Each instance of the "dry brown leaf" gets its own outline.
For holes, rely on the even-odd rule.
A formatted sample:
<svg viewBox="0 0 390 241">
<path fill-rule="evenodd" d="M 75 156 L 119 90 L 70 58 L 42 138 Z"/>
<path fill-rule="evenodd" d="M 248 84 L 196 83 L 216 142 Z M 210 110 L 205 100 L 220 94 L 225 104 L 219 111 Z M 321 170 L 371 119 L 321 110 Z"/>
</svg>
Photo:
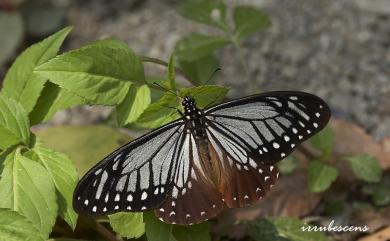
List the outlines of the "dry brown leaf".
<svg viewBox="0 0 390 241">
<path fill-rule="evenodd" d="M 287 216 L 300 217 L 305 216 L 312 212 L 319 202 L 321 198 L 322 194 L 314 194 L 309 192 L 307 186 L 306 171 L 297 171 L 292 174 L 287 176 L 281 176 L 276 184 L 266 196 L 256 204 L 246 208 L 232 209 L 227 209 L 217 217 L 217 223 L 214 228 L 217 233 L 224 233 L 228 232 L 228 236 L 234 238 L 239 238 L 245 233 L 244 228 L 236 225 L 233 229 L 230 225 L 238 220 L 252 220 L 270 216 Z M 228 231 L 224 230 L 225 227 L 229 227 Z"/>
<path fill-rule="evenodd" d="M 390 226 L 388 227 L 383 229 L 373 234 L 368 235 L 362 238 L 358 239 L 358 241 L 386 241 L 390 240 Z"/>
<path fill-rule="evenodd" d="M 349 155 L 368 154 L 376 157 L 379 161 L 382 168 L 386 169 L 390 168 L 390 138 L 385 138 L 379 143 L 374 141 L 373 139 L 364 129 L 353 123 L 345 121 L 340 119 L 332 118 L 330 124 L 335 134 L 335 139 L 334 152 L 337 156 L 342 155 Z"/>
</svg>

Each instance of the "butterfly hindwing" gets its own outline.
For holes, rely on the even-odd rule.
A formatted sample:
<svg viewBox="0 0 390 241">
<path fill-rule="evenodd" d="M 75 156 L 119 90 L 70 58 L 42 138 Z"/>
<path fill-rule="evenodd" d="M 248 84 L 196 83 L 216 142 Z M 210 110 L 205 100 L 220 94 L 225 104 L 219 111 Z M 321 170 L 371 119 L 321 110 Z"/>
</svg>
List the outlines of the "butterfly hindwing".
<svg viewBox="0 0 390 241">
<path fill-rule="evenodd" d="M 107 214 L 119 211 L 141 211 L 154 208 L 161 204 L 165 200 L 167 193 L 171 192 L 172 184 L 172 171 L 178 160 L 177 155 L 184 127 L 179 120 L 156 130 L 122 147 L 111 154 L 104 159 L 89 171 L 79 182 L 74 193 L 73 206 L 78 213 L 86 215 L 100 215 Z"/>
<path fill-rule="evenodd" d="M 233 142 L 231 142 L 211 127 L 209 127 L 207 131 L 209 140 L 213 149 L 211 150 L 218 162 L 221 163 L 221 177 L 218 182 L 219 190 L 222 195 L 223 200 L 226 205 L 231 208 L 244 207 L 254 203 L 263 197 L 275 183 L 279 175 L 277 168 L 275 166 L 266 164 L 260 160 L 255 160 L 245 155 L 244 150 L 238 145 Z"/>
<path fill-rule="evenodd" d="M 205 163 L 210 162 L 208 152 L 202 149 L 207 148 L 208 143 L 204 140 L 196 141 L 192 133 L 188 133 L 182 146 L 183 150 L 179 162 L 183 163 L 181 168 L 176 172 L 176 180 L 172 191 L 165 202 L 155 211 L 156 215 L 164 222 L 176 224 L 189 225 L 199 223 L 217 215 L 223 208 L 222 198 L 215 184 L 207 174 Z"/>
</svg>

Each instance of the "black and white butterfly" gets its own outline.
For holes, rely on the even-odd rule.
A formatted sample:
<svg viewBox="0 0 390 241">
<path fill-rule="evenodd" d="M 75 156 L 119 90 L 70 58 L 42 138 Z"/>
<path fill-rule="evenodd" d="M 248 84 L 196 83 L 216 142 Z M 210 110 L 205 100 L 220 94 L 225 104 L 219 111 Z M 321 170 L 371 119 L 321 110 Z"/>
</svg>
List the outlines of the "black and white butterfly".
<svg viewBox="0 0 390 241">
<path fill-rule="evenodd" d="M 297 145 L 321 130 L 327 123 L 330 117 L 330 111 L 326 103 L 318 97 L 307 93 L 290 91 L 279 91 L 244 97 L 201 110 L 197 107 L 194 99 L 188 96 L 183 99 L 184 114 L 181 118 L 151 132 L 127 144 L 110 154 L 90 170 L 80 181 L 74 193 L 73 205 L 78 214 L 91 215 L 103 215 L 121 211 L 141 211 L 154 209 L 157 216 L 164 222 L 188 225 L 202 222 L 217 215 L 226 206 L 230 208 L 247 206 L 261 199 L 276 181 L 279 175 L 277 168 L 274 164 L 289 155 Z"/>
</svg>

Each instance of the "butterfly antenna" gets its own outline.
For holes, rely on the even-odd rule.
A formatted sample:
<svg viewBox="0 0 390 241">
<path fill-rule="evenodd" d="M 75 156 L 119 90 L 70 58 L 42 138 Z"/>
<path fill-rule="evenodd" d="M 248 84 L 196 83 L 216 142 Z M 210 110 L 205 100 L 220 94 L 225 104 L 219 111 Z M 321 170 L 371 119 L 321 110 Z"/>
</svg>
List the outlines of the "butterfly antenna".
<svg viewBox="0 0 390 241">
<path fill-rule="evenodd" d="M 214 71 L 209 78 L 205 83 L 206 84 L 213 79 L 213 78 L 218 71 L 222 70 L 219 66 L 218 68 L 214 70 Z"/>
<path fill-rule="evenodd" d="M 163 90 L 164 90 L 173 94 L 177 97 L 179 97 L 177 93 L 171 90 L 164 87 L 158 83 L 157 82 L 153 82 L 153 84 L 157 86 Z"/>
</svg>

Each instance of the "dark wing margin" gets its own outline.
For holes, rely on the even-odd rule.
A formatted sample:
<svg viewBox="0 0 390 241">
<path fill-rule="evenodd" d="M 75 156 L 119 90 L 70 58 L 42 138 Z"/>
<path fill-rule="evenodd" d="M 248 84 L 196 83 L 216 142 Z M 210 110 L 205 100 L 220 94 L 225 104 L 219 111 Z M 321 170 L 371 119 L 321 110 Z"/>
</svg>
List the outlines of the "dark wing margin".
<svg viewBox="0 0 390 241">
<path fill-rule="evenodd" d="M 236 143 L 240 148 L 241 152 L 234 154 L 238 162 L 242 162 L 246 158 L 240 158 L 240 153 L 255 160 L 260 160 L 266 164 L 274 164 L 290 154 L 295 148 L 299 144 L 311 137 L 325 127 L 329 120 L 331 114 L 328 105 L 320 98 L 314 95 L 302 92 L 288 91 L 276 91 L 242 98 L 218 105 L 205 110 L 206 123 L 228 140 L 226 143 Z"/>
<path fill-rule="evenodd" d="M 171 192 L 174 173 L 172 171 L 177 164 L 177 158 L 182 140 L 184 129 L 184 124 L 182 120 L 178 120 L 153 131 L 137 139 L 118 149 L 109 155 L 87 172 L 78 184 L 75 190 L 73 198 L 73 207 L 77 213 L 85 215 L 104 215 L 120 211 L 140 211 L 157 208 L 165 199 L 167 194 Z"/>
</svg>

